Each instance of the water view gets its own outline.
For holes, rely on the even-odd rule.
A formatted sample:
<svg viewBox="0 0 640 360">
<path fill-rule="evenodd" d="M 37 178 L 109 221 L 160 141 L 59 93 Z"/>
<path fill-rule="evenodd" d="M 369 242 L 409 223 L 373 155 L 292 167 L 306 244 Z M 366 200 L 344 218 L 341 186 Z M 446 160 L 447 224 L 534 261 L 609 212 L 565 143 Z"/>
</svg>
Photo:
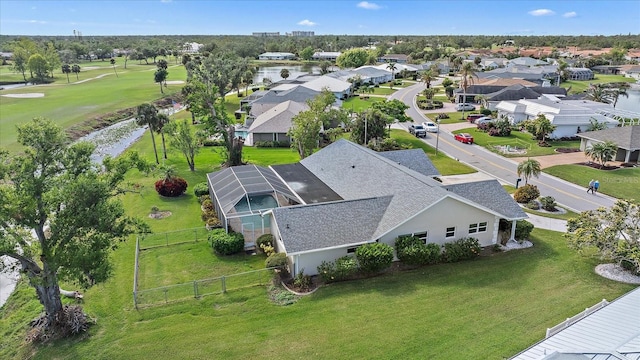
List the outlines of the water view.
<svg viewBox="0 0 640 360">
<path fill-rule="evenodd" d="M 635 112 L 640 114 L 640 90 L 627 90 L 629 97 L 620 96 L 617 103 L 616 108 L 617 109 Z"/>
</svg>

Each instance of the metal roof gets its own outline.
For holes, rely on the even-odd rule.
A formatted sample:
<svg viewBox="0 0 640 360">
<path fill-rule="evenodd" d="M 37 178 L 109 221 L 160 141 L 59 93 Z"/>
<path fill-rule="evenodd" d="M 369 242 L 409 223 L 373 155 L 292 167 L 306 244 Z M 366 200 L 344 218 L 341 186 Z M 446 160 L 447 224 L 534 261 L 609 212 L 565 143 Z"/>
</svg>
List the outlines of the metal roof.
<svg viewBox="0 0 640 360">
<path fill-rule="evenodd" d="M 296 195 L 278 177 L 271 169 L 266 168 L 254 165 L 244 165 L 224 169 L 207 175 L 209 183 L 214 192 L 219 205 L 225 215 L 234 208 L 235 205 L 243 199 L 250 205 L 249 197 L 254 195 L 279 194 L 291 199 L 297 199 Z M 255 212 L 250 209 L 249 213 Z"/>
</svg>

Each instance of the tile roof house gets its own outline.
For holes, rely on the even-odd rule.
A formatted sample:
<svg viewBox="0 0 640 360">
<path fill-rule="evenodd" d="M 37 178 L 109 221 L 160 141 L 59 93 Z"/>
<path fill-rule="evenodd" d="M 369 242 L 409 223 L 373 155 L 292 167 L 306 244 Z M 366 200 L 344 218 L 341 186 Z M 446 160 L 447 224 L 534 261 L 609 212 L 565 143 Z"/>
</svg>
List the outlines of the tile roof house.
<svg viewBox="0 0 640 360">
<path fill-rule="evenodd" d="M 272 107 L 255 118 L 249 126 L 247 136 L 245 143 L 248 146 L 252 146 L 256 143 L 266 141 L 290 142 L 290 137 L 287 133 L 292 126 L 292 118 L 301 112 L 310 109 L 306 103 L 301 103 L 288 100 Z"/>
<path fill-rule="evenodd" d="M 595 143 L 601 143 L 607 141 L 612 141 L 617 145 L 618 149 L 614 161 L 628 162 L 639 162 L 640 158 L 640 125 L 632 125 L 612 128 L 603 130 L 586 132 L 578 134 L 581 139 L 580 150 L 584 151 Z"/>
<path fill-rule="evenodd" d="M 352 253 L 357 246 L 377 241 L 393 245 L 398 235 L 421 234 L 429 242 L 440 244 L 468 236 L 476 237 L 482 246 L 497 244 L 506 236 L 515 232 L 515 222 L 528 217 L 496 180 L 491 180 L 444 186 L 432 178 L 439 174 L 422 150 L 407 150 L 379 153 L 345 140 L 340 140 L 295 164 L 274 166 L 237 172 L 240 176 L 250 171 L 255 174 L 250 179 L 234 181 L 233 167 L 208 175 L 212 199 L 215 205 L 231 219 L 246 216 L 254 220 L 231 223 L 224 219 L 234 230 L 245 232 L 245 238 L 255 239 L 261 232 L 269 232 L 274 235 L 276 249 L 287 254 L 291 271 L 294 275 L 304 270 L 305 274 L 315 275 L 322 261 L 332 261 Z M 271 211 L 261 206 L 266 202 L 261 198 L 255 212 L 247 212 L 244 202 L 239 210 L 234 210 L 234 200 L 248 199 L 250 210 L 252 197 L 272 193 L 274 188 L 279 193 L 272 202 Z M 511 231 L 504 227 L 504 221 L 511 221 Z M 256 187 L 258 180 L 263 185 Z M 251 194 L 242 195 L 251 189 Z M 265 178 L 270 185 L 265 185 Z"/>
<path fill-rule="evenodd" d="M 546 338 L 512 357 L 509 359 L 516 360 L 537 360 L 602 359 L 615 360 L 640 359 L 640 307 L 640 288 L 637 288 L 609 303 L 605 300 L 587 309 L 583 312 L 548 330 Z"/>
</svg>

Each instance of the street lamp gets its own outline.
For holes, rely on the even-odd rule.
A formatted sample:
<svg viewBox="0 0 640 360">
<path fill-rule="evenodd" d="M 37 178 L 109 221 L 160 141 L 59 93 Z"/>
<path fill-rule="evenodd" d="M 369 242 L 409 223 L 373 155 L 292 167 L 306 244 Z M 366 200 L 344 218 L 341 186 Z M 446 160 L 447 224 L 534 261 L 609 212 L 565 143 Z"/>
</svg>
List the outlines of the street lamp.
<svg viewBox="0 0 640 360">
<path fill-rule="evenodd" d="M 440 130 L 439 132 L 439 127 L 441 120 L 442 119 L 437 119 L 436 124 L 437 122 L 437 132 L 436 141 L 435 154 L 437 157 L 438 151 L 439 138 Z"/>
</svg>

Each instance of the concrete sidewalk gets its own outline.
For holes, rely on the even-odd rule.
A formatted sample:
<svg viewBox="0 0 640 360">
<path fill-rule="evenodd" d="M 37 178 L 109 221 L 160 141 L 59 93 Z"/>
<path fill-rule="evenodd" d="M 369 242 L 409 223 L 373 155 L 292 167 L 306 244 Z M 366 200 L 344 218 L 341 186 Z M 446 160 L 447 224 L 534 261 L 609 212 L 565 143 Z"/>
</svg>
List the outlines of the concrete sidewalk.
<svg viewBox="0 0 640 360">
<path fill-rule="evenodd" d="M 567 224 L 566 220 L 555 219 L 533 214 L 528 213 L 529 218 L 525 219 L 531 223 L 537 228 L 538 228 L 566 233 Z"/>
</svg>

